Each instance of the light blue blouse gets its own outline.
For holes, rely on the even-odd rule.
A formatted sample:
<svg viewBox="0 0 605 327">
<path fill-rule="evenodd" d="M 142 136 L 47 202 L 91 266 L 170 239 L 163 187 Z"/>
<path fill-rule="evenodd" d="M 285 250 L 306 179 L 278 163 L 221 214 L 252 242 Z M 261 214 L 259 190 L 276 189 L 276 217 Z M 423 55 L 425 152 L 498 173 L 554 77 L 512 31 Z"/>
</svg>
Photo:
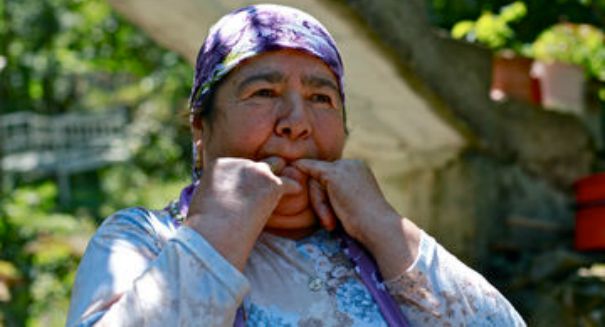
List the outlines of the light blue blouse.
<svg viewBox="0 0 605 327">
<path fill-rule="evenodd" d="M 243 274 L 222 257 L 201 235 L 186 226 L 178 226 L 167 211 L 151 211 L 140 208 L 131 208 L 119 212 L 107 219 L 91 240 L 79 268 L 73 290 L 67 326 L 92 326 L 96 324 L 113 326 L 232 326 L 236 310 L 243 303 L 247 326 L 385 326 L 380 311 L 365 287 L 357 277 L 351 264 L 341 251 L 337 240 L 329 233 L 322 230 L 304 239 L 296 241 L 265 233 L 261 234 L 249 258 Z M 406 272 L 385 284 L 413 326 L 525 326 L 523 320 L 506 299 L 480 275 L 459 261 L 423 232 L 418 257 Z"/>
</svg>

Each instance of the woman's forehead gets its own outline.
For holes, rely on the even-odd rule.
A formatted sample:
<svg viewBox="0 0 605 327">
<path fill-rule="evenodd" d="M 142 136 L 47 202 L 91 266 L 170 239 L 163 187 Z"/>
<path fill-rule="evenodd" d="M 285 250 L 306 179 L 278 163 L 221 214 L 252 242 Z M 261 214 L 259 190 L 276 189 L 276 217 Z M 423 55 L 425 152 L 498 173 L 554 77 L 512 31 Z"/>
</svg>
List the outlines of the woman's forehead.
<svg viewBox="0 0 605 327">
<path fill-rule="evenodd" d="M 234 83 L 240 84 L 253 80 L 260 80 L 274 83 L 283 82 L 295 74 L 305 84 L 316 87 L 325 86 L 330 86 L 338 90 L 338 85 L 337 78 L 325 62 L 313 55 L 300 50 L 290 49 L 282 49 L 263 53 L 248 59 L 240 63 L 228 77 Z"/>
</svg>

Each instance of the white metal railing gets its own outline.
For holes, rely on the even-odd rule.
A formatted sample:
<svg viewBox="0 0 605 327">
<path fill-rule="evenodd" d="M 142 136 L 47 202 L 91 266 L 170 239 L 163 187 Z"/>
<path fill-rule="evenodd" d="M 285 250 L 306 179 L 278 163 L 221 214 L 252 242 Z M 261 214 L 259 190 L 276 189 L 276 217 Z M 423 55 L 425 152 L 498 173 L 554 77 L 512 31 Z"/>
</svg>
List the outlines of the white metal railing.
<svg viewBox="0 0 605 327">
<path fill-rule="evenodd" d="M 89 114 L 74 113 L 57 116 L 46 116 L 30 112 L 19 112 L 0 116 L 0 135 L 2 139 L 3 153 L 7 155 L 20 152 L 34 150 L 47 150 L 74 149 L 93 146 L 109 146 L 114 139 L 123 138 L 127 119 L 125 110 L 114 110 L 107 113 Z"/>
<path fill-rule="evenodd" d="M 124 108 L 100 113 L 72 113 L 55 116 L 47 116 L 29 112 L 18 112 L 0 116 L 0 134 L 2 150 L 2 160 L 1 165 L 2 171 L 9 174 L 14 173 L 25 174 L 29 173 L 40 174 L 56 173 L 59 177 L 62 190 L 69 198 L 69 188 L 68 177 L 71 173 L 95 169 L 113 162 L 126 161 L 130 156 L 127 112 Z"/>
</svg>

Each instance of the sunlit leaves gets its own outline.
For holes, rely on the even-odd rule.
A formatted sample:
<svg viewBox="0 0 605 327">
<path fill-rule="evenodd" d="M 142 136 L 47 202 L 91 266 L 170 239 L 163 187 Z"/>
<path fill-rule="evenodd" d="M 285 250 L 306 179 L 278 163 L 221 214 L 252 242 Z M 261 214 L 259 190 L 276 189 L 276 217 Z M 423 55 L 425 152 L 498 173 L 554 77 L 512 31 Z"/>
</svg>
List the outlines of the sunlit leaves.
<svg viewBox="0 0 605 327">
<path fill-rule="evenodd" d="M 510 23 L 518 21 L 525 17 L 527 13 L 527 8 L 524 2 L 516 1 L 509 5 L 503 7 L 500 12 L 500 18 L 506 23 Z"/>
<path fill-rule="evenodd" d="M 493 49 L 498 49 L 513 46 L 515 32 L 509 25 L 520 20 L 527 14 L 527 8 L 523 2 L 518 1 L 504 7 L 500 10 L 499 14 L 495 14 L 489 11 L 484 12 L 475 22 L 469 20 L 465 20 L 458 23 L 452 28 L 452 37 L 459 39 L 464 38 L 468 41 L 481 43 Z"/>
<path fill-rule="evenodd" d="M 98 111 L 117 106 L 125 106 L 130 109 L 138 140 L 132 162 L 101 170 L 102 185 L 86 185 L 73 192 L 74 201 L 82 201 L 73 209 L 57 208 L 58 189 L 53 182 L 16 187 L 9 195 L 0 198 L 0 264 L 7 261 L 19 274 L 19 283 L 0 283 L 11 300 L 8 305 L 0 304 L 0 325 L 64 326 L 70 288 L 73 283 L 77 263 L 95 227 L 91 215 L 97 220 L 127 206 L 139 205 L 160 208 L 176 196 L 187 180 L 189 161 L 186 157 L 190 141 L 187 128 L 181 126 L 182 117 L 180 113 L 185 107 L 193 69 L 177 55 L 159 47 L 147 36 L 115 14 L 104 0 L 48 0 L 44 1 L 0 0 L 0 110 L 4 113 L 19 110 L 30 110 L 50 114 L 68 111 Z"/>
<path fill-rule="evenodd" d="M 114 88 L 134 86 L 151 73 L 167 75 L 173 74 L 172 69 L 178 66 L 189 67 L 182 59 L 164 61 L 167 51 L 158 47 L 147 37 L 114 13 L 104 0 L 89 0 L 85 1 L 69 0 L 36 1 L 2 0 L 0 6 L 6 19 L 0 19 L 0 40 L 5 43 L 6 53 L 0 48 L 0 54 L 4 59 L 4 68 L 0 70 L 3 82 L 0 86 L 3 111 L 30 110 L 46 113 L 59 113 L 84 107 L 91 103 L 87 98 L 89 94 L 101 95 L 107 89 L 106 84 L 97 85 L 95 76 L 104 75 L 114 80 L 110 83 Z M 108 107 L 115 104 L 112 93 L 108 93 L 92 102 L 95 106 Z M 137 91 L 140 98 L 157 92 L 159 87 L 152 90 L 141 88 Z M 132 75 L 133 79 L 126 83 L 124 78 L 113 79 L 113 75 Z M 182 80 L 181 86 L 188 82 L 188 78 Z"/>
<path fill-rule="evenodd" d="M 555 24 L 562 22 L 584 23 L 603 28 L 605 24 L 605 1 L 599 0 L 525 0 L 526 13 L 524 18 L 508 25 L 515 31 L 515 38 L 524 43 L 532 42 L 543 30 Z M 451 30 L 458 22 L 470 20 L 474 21 L 484 13 L 489 12 L 502 16 L 500 9 L 514 2 L 510 0 L 426 0 L 430 18 L 434 24 L 446 29 Z M 524 13 L 520 6 L 513 6 L 504 15 L 506 20 L 510 16 L 514 18 Z"/>
<path fill-rule="evenodd" d="M 532 48 L 534 57 L 538 59 L 551 61 L 556 60 L 583 66 L 587 71 L 590 76 L 605 81 L 605 34 L 599 29 L 593 26 L 586 24 L 573 24 L 565 23 L 556 25 L 542 32 L 534 43 Z"/>
<path fill-rule="evenodd" d="M 33 325 L 56 326 L 63 324 L 68 303 L 68 296 L 73 280 L 73 272 L 82 253 L 87 240 L 95 229 L 94 223 L 87 217 L 76 217 L 70 214 L 58 212 L 56 206 L 58 190 L 54 183 L 49 182 L 36 186 L 20 187 L 0 201 L 0 214 L 4 223 L 4 229 L 0 229 L 0 244 L 4 245 L 0 257 L 0 280 L 8 281 L 8 293 L 11 297 L 16 296 L 23 300 L 31 297 L 31 303 L 23 302 L 21 308 L 28 317 L 28 323 Z M 13 310 L 19 310 L 19 301 L 12 303 Z"/>
</svg>

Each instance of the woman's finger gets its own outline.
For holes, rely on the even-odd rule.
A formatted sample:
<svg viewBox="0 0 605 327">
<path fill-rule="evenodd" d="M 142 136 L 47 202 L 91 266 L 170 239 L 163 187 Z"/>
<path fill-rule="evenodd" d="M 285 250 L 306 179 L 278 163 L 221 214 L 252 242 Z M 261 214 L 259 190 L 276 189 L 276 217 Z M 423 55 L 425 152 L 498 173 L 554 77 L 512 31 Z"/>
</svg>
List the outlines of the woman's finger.
<svg viewBox="0 0 605 327">
<path fill-rule="evenodd" d="M 272 173 L 276 175 L 280 173 L 284 169 L 286 165 L 286 161 L 282 158 L 277 156 L 273 156 L 262 159 L 258 162 L 265 163 L 270 166 L 269 167 Z"/>
<path fill-rule="evenodd" d="M 290 194 L 294 194 L 298 193 L 302 191 L 302 186 L 296 181 L 288 177 L 282 176 L 277 176 L 277 178 L 281 181 L 281 185 L 282 191 L 284 195 Z"/>
<path fill-rule="evenodd" d="M 317 181 L 311 178 L 308 183 L 309 187 L 309 195 L 311 204 L 317 215 L 319 219 L 322 226 L 329 231 L 332 231 L 336 226 L 337 220 L 335 215 L 332 209 L 325 191 Z"/>
<path fill-rule="evenodd" d="M 329 171 L 332 167 L 333 163 L 322 161 L 310 159 L 299 159 L 291 164 L 300 170 L 310 176 L 317 181 L 323 186 L 327 186 L 327 176 Z"/>
</svg>

